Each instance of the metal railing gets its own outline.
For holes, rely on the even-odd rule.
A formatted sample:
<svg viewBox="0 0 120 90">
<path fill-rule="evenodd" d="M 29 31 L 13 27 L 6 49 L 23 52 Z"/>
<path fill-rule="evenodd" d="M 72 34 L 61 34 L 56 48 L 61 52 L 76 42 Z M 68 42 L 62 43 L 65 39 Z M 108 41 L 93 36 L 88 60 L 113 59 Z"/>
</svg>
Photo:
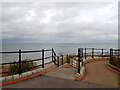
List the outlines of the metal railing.
<svg viewBox="0 0 120 90">
<path fill-rule="evenodd" d="M 0 52 L 0 54 L 11 54 L 9 53 L 14 54 L 14 53 L 18 54 L 18 61 L 16 62 L 11 62 L 7 63 L 9 62 L 5 63 L 0 63 L 0 66 L 7 65 L 12 66 L 10 65 L 15 65 L 13 66 L 17 65 L 18 67 L 17 66 L 18 72 L 17 74 L 21 74 L 25 71 L 22 69 L 22 64 L 26 63 L 24 64 L 37 61 L 41 61 L 42 63 L 43 64 L 36 65 L 32 67 L 27 68 L 29 67 L 25 67 L 29 70 L 36 68 L 41 66 L 43 69 L 45 65 L 53 62 L 53 63 L 59 67 L 59 66 L 64 64 L 65 63 L 69 63 L 70 61 L 70 55 L 66 54 L 68 55 L 61 55 L 61 57 L 57 55 L 54 49 L 53 48 L 51 49 L 45 49 L 30 51 L 23 51 L 19 49 L 18 51 L 8 52 Z M 41 58 L 33 59 L 26 61 L 22 60 L 22 54 L 27 53 L 36 53 L 37 51 L 38 53 L 41 52 L 41 56 L 43 56 Z M 12 72 L 16 73 L 16 70 L 12 70 L 14 71 L 1 72 L 1 74 L 12 73 Z M 50 51 L 51 52 L 51 56 L 45 57 L 45 53 L 47 52 Z M 52 61 L 45 63 L 45 59 L 49 59 L 50 57 L 52 60 Z M 67 58 L 64 58 L 65 57 Z"/>
<path fill-rule="evenodd" d="M 28 61 L 28 63 L 36 61 L 41 61 L 42 63 L 43 64 L 36 65 L 32 67 L 28 68 L 30 69 L 38 67 L 42 66 L 40 67 L 44 68 L 45 65 L 50 63 L 54 62 L 54 64 L 58 66 L 59 68 L 59 66 L 64 64 L 65 63 L 69 63 L 72 61 L 69 59 L 73 58 L 69 55 L 71 54 L 63 55 L 61 55 L 61 57 L 57 55 L 53 48 L 51 49 L 44 49 L 32 51 L 22 51 L 22 50 L 10 52 L 0 52 L 2 54 L 17 53 L 18 55 L 18 61 L 16 62 L 4 63 L 0 63 L 1 67 L 3 65 L 10 65 L 14 64 L 13 65 L 17 64 L 18 66 L 19 71 L 18 74 L 19 74 L 23 73 L 24 69 L 23 71 L 22 66 L 23 63 L 27 63 Z M 78 62 L 75 64 L 77 64 L 76 68 L 78 69 L 78 73 L 80 74 L 80 67 L 81 67 L 80 65 L 84 66 L 82 65 L 84 65 L 83 61 L 83 57 L 86 61 L 87 59 L 87 57 L 92 57 L 90 58 L 94 59 L 96 55 L 96 57 L 101 57 L 101 58 L 105 57 L 109 58 L 110 56 L 110 65 L 114 55 L 115 57 L 117 54 L 118 58 L 120 53 L 120 49 L 109 49 L 111 50 L 107 49 L 93 48 L 78 48 L 78 53 L 75 57 L 79 58 L 75 61 Z M 27 61 L 22 61 L 22 53 L 34 53 L 36 52 L 41 52 L 42 58 L 34 59 Z M 51 53 L 51 55 L 47 57 L 45 57 L 45 52 L 47 52 L 50 51 Z M 45 59 L 50 59 L 48 58 L 52 58 L 52 61 L 45 63 Z M 8 72 L 0 72 L 4 74 L 5 73 L 14 72 L 16 71 L 10 71 Z M 74 63 L 73 61 L 72 63 Z"/>
<path fill-rule="evenodd" d="M 0 66 L 7 65 L 11 66 L 12 64 L 15 65 L 17 64 L 19 66 L 18 69 L 19 69 L 18 72 L 19 70 L 18 74 L 21 74 L 23 72 L 22 65 L 24 63 L 28 63 L 36 61 L 42 61 L 42 64 L 37 65 L 32 67 L 27 68 L 30 69 L 42 66 L 43 69 L 44 67 L 44 65 L 54 62 L 56 65 L 56 55 L 58 57 L 55 52 L 53 48 L 51 49 L 44 49 L 40 50 L 28 51 L 23 51 L 19 49 L 19 51 L 7 52 L 0 52 L 0 54 L 7 54 L 14 53 L 18 54 L 18 61 L 17 62 L 13 62 L 7 63 L 9 62 L 5 63 L 0 63 Z M 21 59 L 23 53 L 35 53 L 36 52 L 41 52 L 42 54 L 41 53 L 42 57 L 42 58 L 35 59 L 24 61 L 22 61 L 22 57 Z M 47 52 L 50 51 L 52 52 L 52 55 L 47 57 L 43 57 L 46 55 L 44 55 L 46 51 Z M 52 56 L 52 61 L 45 63 L 45 59 L 47 59 L 51 58 Z M 12 72 L 16 72 L 14 71 L 9 71 L 7 72 L 1 72 L 1 74 L 9 73 Z"/>
<path fill-rule="evenodd" d="M 83 57 L 86 61 L 87 59 L 87 57 L 91 57 L 93 59 L 96 57 L 94 56 L 102 58 L 105 57 L 107 57 L 109 59 L 109 63 L 112 64 L 114 63 L 111 61 L 115 61 L 113 59 L 114 57 L 117 58 L 119 57 L 119 60 L 120 58 L 119 56 L 120 56 L 120 49 L 105 49 L 101 48 L 103 49 L 97 48 L 83 48 L 85 49 L 81 48 L 78 48 L 78 69 L 77 67 L 79 75 L 80 73 L 80 65 L 84 66 L 82 65 L 84 65 L 83 62 Z M 91 52 L 87 53 L 87 51 L 88 50 Z M 120 67 L 120 63 L 119 61 L 119 65 Z M 117 57 L 115 57 L 116 55 Z M 87 55 L 88 54 L 90 55 Z"/>
<path fill-rule="evenodd" d="M 120 49 L 112 49 L 111 47 L 110 52 L 110 64 L 111 64 L 118 67 L 119 69 L 120 67 Z"/>
</svg>

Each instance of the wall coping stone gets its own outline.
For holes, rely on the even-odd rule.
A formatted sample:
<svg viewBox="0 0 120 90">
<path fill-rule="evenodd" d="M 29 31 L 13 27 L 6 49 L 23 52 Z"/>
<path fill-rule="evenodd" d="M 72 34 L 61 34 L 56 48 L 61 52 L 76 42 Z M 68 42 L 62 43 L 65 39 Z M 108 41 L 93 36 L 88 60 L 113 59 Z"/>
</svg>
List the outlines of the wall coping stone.
<svg viewBox="0 0 120 90">
<path fill-rule="evenodd" d="M 53 66 L 54 64 L 55 63 L 51 63 L 47 65 L 43 68 L 40 68 L 38 69 L 25 72 L 19 75 L 20 74 L 11 75 L 13 76 L 0 77 L 0 82 L 4 82 L 18 79 L 32 75 L 38 73 L 47 69 Z"/>
</svg>

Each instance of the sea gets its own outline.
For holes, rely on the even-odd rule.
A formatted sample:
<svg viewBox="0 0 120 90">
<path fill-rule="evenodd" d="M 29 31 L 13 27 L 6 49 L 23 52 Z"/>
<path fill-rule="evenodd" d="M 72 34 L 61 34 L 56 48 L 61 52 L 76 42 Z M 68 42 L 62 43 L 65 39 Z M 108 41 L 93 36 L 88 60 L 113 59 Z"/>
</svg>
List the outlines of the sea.
<svg viewBox="0 0 120 90">
<path fill-rule="evenodd" d="M 0 52 L 9 51 L 9 52 L 14 51 L 18 51 L 20 49 L 23 51 L 36 50 L 47 49 L 51 49 L 53 48 L 57 55 L 60 56 L 60 54 L 66 55 L 67 54 L 77 54 L 78 52 L 78 48 L 96 48 L 101 49 L 103 48 L 108 50 L 108 52 L 110 48 L 118 48 L 118 44 L 116 43 L 2 43 L 2 50 Z M 11 62 L 18 61 L 18 54 L 14 54 L 10 53 L 11 54 L 1 54 L 0 56 L 3 58 L 1 58 L 2 63 Z M 42 53 L 40 52 L 36 52 L 34 53 L 23 53 L 22 56 L 22 60 L 27 59 L 37 59 L 42 57 Z M 50 51 L 46 52 L 45 53 L 45 57 L 51 56 L 52 54 L 52 52 Z M 51 58 L 47 59 L 46 58 L 45 62 L 48 62 L 52 60 Z M 90 50 L 86 51 L 89 52 L 90 52 Z M 41 62 L 42 61 L 38 62 L 41 63 Z"/>
</svg>

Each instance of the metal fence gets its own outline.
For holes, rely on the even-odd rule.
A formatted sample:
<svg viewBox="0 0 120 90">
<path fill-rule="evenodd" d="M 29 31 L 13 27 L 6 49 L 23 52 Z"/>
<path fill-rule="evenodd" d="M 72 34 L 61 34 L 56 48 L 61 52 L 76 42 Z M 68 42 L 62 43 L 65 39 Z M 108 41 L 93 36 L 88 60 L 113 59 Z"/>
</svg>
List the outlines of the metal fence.
<svg viewBox="0 0 120 90">
<path fill-rule="evenodd" d="M 45 65 L 50 63 L 54 62 L 54 64 L 58 66 L 59 68 L 59 66 L 64 64 L 65 63 L 70 63 L 70 58 L 72 58 L 72 57 L 71 53 L 70 55 L 66 54 L 68 55 L 64 55 L 58 56 L 53 48 L 51 49 L 44 49 L 32 51 L 22 51 L 22 50 L 10 52 L 0 52 L 0 54 L 3 54 L 1 55 L 6 54 L 11 54 L 15 53 L 18 54 L 18 61 L 16 62 L 0 63 L 0 66 L 5 66 L 9 65 L 11 68 L 12 65 L 15 66 L 17 65 L 17 67 L 13 67 L 13 70 L 11 71 L 6 71 L 8 72 L 1 71 L 0 73 L 2 74 L 11 73 L 20 74 L 24 72 L 26 71 L 24 70 L 28 71 L 32 69 L 34 69 L 38 67 L 40 67 L 44 68 Z M 33 59 L 29 60 L 26 61 L 22 60 L 22 54 L 27 53 L 37 53 L 35 52 L 41 53 L 42 58 Z M 23 64 L 25 64 L 26 65 L 32 63 L 33 65 L 35 61 L 41 61 L 42 63 L 43 64 L 35 65 L 34 65 L 30 67 L 26 66 L 25 68 Z M 45 58 L 45 54 L 46 52 L 50 52 L 52 54 L 50 56 L 46 57 Z M 51 61 L 46 63 L 45 64 L 45 59 L 48 59 L 51 58 Z"/>
<path fill-rule="evenodd" d="M 7 65 L 11 66 L 12 64 L 13 66 L 17 65 L 16 69 L 18 69 L 17 75 L 18 74 L 20 74 L 24 72 L 24 68 L 27 68 L 27 70 L 30 70 L 41 66 L 43 69 L 45 65 L 50 63 L 54 62 L 54 64 L 58 66 L 59 68 L 59 66 L 64 64 L 65 63 L 70 63 L 70 65 L 73 65 L 74 61 L 73 63 L 73 57 L 75 57 L 79 58 L 75 60 L 76 67 L 78 70 L 79 75 L 80 73 L 80 67 L 81 67 L 80 65 L 84 66 L 82 65 L 84 65 L 83 61 L 84 60 L 82 59 L 87 60 L 88 57 L 91 57 L 93 60 L 95 57 L 99 57 L 101 58 L 105 57 L 110 58 L 110 64 L 113 64 L 113 60 L 114 56 L 117 56 L 118 59 L 120 52 L 119 54 L 120 50 L 120 49 L 113 49 L 107 50 L 109 49 L 90 48 L 78 48 L 78 54 L 76 55 L 66 54 L 68 55 L 62 55 L 59 57 L 55 52 L 53 48 L 51 49 L 44 49 L 32 51 L 22 51 L 22 50 L 11 52 L 0 52 L 1 54 L 5 54 L 16 53 L 18 54 L 18 61 L 16 62 L 5 63 L 1 63 L 0 66 Z M 25 61 L 21 59 L 22 55 L 22 54 L 27 53 L 34 53 L 36 52 L 41 53 L 42 58 L 34 59 Z M 24 65 L 22 64 L 26 64 L 28 63 L 29 65 L 31 61 L 31 64 L 34 64 L 35 61 L 41 61 L 42 63 L 43 64 L 36 65 L 32 65 L 32 67 L 28 67 L 30 68 L 26 67 L 22 68 Z M 11 71 L 7 71 L 7 72 L 2 71 L 1 74 L 13 72 L 16 72 L 16 70 Z M 50 56 L 46 57 L 45 58 L 45 54 L 46 52 L 50 52 L 51 54 Z M 45 62 L 46 59 L 48 59 L 51 58 L 51 61 L 46 63 Z M 15 67 L 13 68 L 15 69 Z"/>
<path fill-rule="evenodd" d="M 109 51 L 110 50 L 106 49 L 101 48 L 103 49 L 97 48 L 84 48 L 83 51 L 84 53 L 83 54 L 86 60 L 88 56 L 90 56 L 94 59 L 95 56 L 99 57 L 103 57 L 101 58 L 105 57 L 109 57 Z M 86 52 L 89 51 L 91 52 Z"/>
<path fill-rule="evenodd" d="M 85 49 L 81 48 L 78 48 L 78 65 L 77 70 L 78 68 L 78 72 L 80 75 L 80 65 L 84 66 L 82 65 L 84 65 L 83 62 L 83 57 L 86 61 L 87 59 L 87 57 L 91 57 L 93 60 L 96 56 L 96 58 L 100 57 L 101 58 L 105 57 L 109 59 L 109 63 L 114 65 L 120 67 L 120 56 L 119 58 L 120 54 L 120 49 L 105 49 L 101 48 L 103 49 L 97 48 L 83 48 Z M 113 59 L 115 58 L 119 59 L 117 60 Z M 86 51 L 90 50 L 89 51 L 89 52 Z"/>
<path fill-rule="evenodd" d="M 111 64 L 120 68 L 120 49 L 110 49 L 110 64 Z"/>
<path fill-rule="evenodd" d="M 3 65 L 5 66 L 9 65 L 7 66 L 12 66 L 13 64 L 13 66 L 17 65 L 17 68 L 15 68 L 19 70 L 17 71 L 19 72 L 16 72 L 16 70 L 9 71 L 5 72 L 1 72 L 1 74 L 9 73 L 14 72 L 15 74 L 15 71 L 16 73 L 20 74 L 23 72 L 24 72 L 24 68 L 22 68 L 23 64 L 25 65 L 26 64 L 27 66 L 27 62 L 29 65 L 31 61 L 32 63 L 32 64 L 36 61 L 41 61 L 42 63 L 43 64 L 35 65 L 31 65 L 34 67 L 28 67 L 30 68 L 26 67 L 28 71 L 29 70 L 30 70 L 34 68 L 42 66 L 40 67 L 44 68 L 44 65 L 54 62 L 56 65 L 56 58 L 57 56 L 53 48 L 51 49 L 46 49 L 31 51 L 22 51 L 22 50 L 10 52 L 0 52 L 0 54 L 4 55 L 3 54 L 17 53 L 18 55 L 18 61 L 16 62 L 2 63 L 0 63 L 1 68 Z M 43 58 L 39 58 L 25 61 L 23 60 L 22 59 L 22 54 L 27 53 L 35 53 L 36 52 L 41 53 L 42 57 Z M 51 52 L 51 56 L 45 57 L 44 58 L 44 54 L 47 52 Z M 45 59 L 50 59 L 48 58 L 52 58 L 52 61 L 45 63 Z"/>
</svg>

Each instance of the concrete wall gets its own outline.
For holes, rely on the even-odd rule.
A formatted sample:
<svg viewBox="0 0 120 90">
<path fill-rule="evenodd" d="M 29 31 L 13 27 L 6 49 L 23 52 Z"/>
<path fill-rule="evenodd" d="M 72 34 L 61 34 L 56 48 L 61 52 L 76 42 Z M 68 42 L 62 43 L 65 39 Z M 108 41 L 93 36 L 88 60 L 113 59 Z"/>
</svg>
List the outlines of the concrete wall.
<svg viewBox="0 0 120 90">
<path fill-rule="evenodd" d="M 47 64 L 44 68 L 41 68 L 34 70 L 22 73 L 21 75 L 18 74 L 10 76 L 4 77 L 0 77 L 0 82 L 4 82 L 18 79 L 32 75 L 38 73 L 47 69 L 53 66 L 55 64 L 53 63 L 49 63 L 51 64 Z"/>
</svg>

